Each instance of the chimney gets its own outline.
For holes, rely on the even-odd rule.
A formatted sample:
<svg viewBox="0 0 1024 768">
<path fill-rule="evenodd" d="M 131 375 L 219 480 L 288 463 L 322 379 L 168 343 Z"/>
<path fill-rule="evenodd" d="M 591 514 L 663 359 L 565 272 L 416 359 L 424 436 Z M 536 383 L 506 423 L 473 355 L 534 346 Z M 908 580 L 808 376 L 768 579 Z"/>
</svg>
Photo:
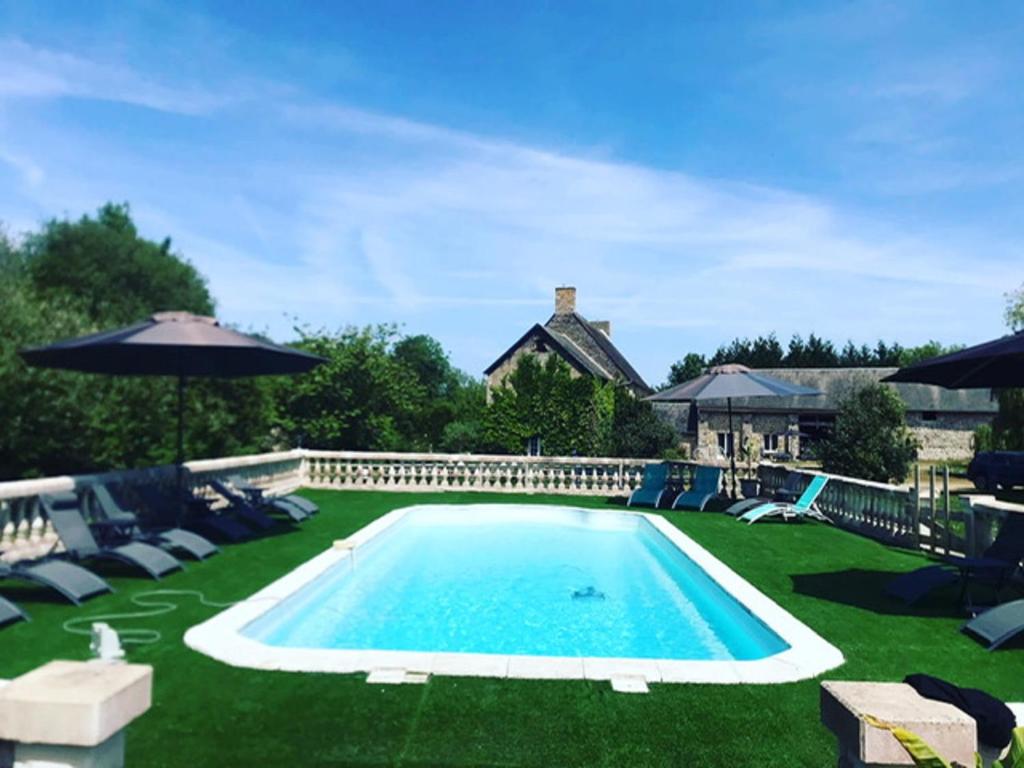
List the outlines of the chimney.
<svg viewBox="0 0 1024 768">
<path fill-rule="evenodd" d="M 563 286 L 555 288 L 555 315 L 564 315 L 574 313 L 576 308 L 576 287 Z"/>
<path fill-rule="evenodd" d="M 604 321 L 591 321 L 591 325 L 595 328 L 603 333 L 607 338 L 611 339 L 611 322 L 606 320 Z"/>
</svg>

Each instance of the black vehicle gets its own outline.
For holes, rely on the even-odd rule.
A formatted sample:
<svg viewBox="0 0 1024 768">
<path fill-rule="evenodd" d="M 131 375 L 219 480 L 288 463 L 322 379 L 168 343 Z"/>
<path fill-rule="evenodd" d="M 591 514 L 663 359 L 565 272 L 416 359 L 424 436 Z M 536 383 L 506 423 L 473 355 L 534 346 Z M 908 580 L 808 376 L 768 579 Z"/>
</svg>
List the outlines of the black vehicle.
<svg viewBox="0 0 1024 768">
<path fill-rule="evenodd" d="M 1000 488 L 1010 488 L 1014 486 L 1024 486 L 1024 452 L 998 451 L 986 451 L 977 453 L 968 466 L 967 471 L 967 476 L 974 484 L 976 488 L 986 491 L 994 491 Z"/>
</svg>

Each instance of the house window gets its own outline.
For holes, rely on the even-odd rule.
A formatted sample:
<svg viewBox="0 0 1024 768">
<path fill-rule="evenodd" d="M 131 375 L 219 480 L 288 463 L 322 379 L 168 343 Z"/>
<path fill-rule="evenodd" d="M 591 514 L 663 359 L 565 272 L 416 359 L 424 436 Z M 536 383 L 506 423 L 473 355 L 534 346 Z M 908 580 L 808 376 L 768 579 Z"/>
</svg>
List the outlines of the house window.
<svg viewBox="0 0 1024 768">
<path fill-rule="evenodd" d="M 542 447 L 542 441 L 539 435 L 531 436 L 527 441 L 527 455 L 532 456 L 538 456 L 542 455 L 541 451 Z"/>
<path fill-rule="evenodd" d="M 779 449 L 779 442 L 780 435 L 776 433 L 764 433 L 762 437 L 763 444 L 762 449 L 762 455 L 771 455 L 777 453 Z"/>
<path fill-rule="evenodd" d="M 717 437 L 718 455 L 724 457 L 728 457 L 733 455 L 733 433 L 718 432 Z"/>
<path fill-rule="evenodd" d="M 542 340 L 537 339 L 534 343 L 533 348 L 534 353 L 546 353 L 548 350 L 546 343 Z"/>
<path fill-rule="evenodd" d="M 938 417 L 937 412 L 933 411 L 923 411 L 921 415 L 922 421 L 937 421 Z"/>
</svg>

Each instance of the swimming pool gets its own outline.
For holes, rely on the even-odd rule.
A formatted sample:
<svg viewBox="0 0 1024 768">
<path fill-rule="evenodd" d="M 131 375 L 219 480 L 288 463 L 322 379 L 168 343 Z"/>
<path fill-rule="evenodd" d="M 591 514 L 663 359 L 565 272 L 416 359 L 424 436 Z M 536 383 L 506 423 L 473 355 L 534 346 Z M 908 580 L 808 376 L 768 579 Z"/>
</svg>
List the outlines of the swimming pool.
<svg viewBox="0 0 1024 768">
<path fill-rule="evenodd" d="M 395 510 L 250 598 L 188 632 L 188 645 L 232 664 L 262 668 L 346 672 L 401 669 L 435 673 L 539 678 L 641 676 L 647 681 L 770 682 L 810 677 L 843 662 L 840 653 L 658 515 L 531 505 L 431 505 Z"/>
</svg>

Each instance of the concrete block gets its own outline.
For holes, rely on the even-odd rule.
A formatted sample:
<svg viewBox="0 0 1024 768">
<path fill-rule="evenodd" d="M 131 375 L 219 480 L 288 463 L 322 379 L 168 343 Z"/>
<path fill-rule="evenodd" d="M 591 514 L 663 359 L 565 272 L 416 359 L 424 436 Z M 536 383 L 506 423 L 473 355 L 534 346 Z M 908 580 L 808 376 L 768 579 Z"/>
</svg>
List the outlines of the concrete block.
<svg viewBox="0 0 1024 768">
<path fill-rule="evenodd" d="M 103 662 L 52 661 L 12 681 L 0 689 L 0 739 L 27 744 L 44 744 L 83 747 L 95 747 L 101 745 L 150 708 L 152 693 L 152 666 Z"/>
<path fill-rule="evenodd" d="M 911 686 L 901 683 L 877 683 L 826 681 L 821 686 L 821 720 L 837 737 L 841 766 L 908 766 L 914 763 L 890 731 L 871 726 L 864 721 L 865 714 L 904 728 L 919 736 L 947 761 L 955 761 L 965 766 L 973 766 L 977 744 L 976 723 L 971 717 L 951 705 L 921 697 Z"/>
</svg>

